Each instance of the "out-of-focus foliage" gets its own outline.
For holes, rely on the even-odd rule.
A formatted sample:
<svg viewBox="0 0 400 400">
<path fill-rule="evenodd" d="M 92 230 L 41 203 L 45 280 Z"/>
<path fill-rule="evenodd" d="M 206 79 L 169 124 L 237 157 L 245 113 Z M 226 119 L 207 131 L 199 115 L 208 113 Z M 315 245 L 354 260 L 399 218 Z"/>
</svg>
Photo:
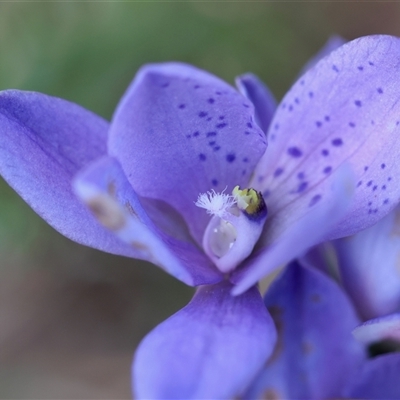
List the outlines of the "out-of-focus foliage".
<svg viewBox="0 0 400 400">
<path fill-rule="evenodd" d="M 194 64 L 232 82 L 236 75 L 252 71 L 267 83 L 279 99 L 290 85 L 305 62 L 321 47 L 331 34 L 339 34 L 348 39 L 372 33 L 400 34 L 400 7 L 397 3 L 283 2 L 151 2 L 111 2 L 0 2 L 0 89 L 12 88 L 38 91 L 71 100 L 109 119 L 120 97 L 140 66 L 144 63 L 177 60 Z M 129 398 L 129 367 L 131 356 L 141 337 L 151 328 L 183 305 L 190 297 L 192 291 L 148 264 L 106 255 L 74 244 L 58 235 L 34 214 L 4 182 L 0 182 L 0 348 L 5 349 L 0 356 L 0 397 L 15 398 Z"/>
</svg>

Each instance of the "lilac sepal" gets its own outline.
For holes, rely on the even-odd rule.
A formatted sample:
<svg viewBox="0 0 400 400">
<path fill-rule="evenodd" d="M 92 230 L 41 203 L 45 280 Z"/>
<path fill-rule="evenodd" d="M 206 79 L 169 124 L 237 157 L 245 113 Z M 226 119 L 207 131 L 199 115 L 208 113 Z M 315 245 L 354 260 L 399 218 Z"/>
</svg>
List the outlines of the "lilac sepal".
<svg viewBox="0 0 400 400">
<path fill-rule="evenodd" d="M 219 282 L 223 277 L 207 257 L 195 244 L 188 233 L 174 220 L 175 214 L 169 218 L 168 213 L 157 213 L 155 223 L 151 220 L 152 208 L 146 210 L 142 207 L 147 205 L 147 199 L 138 197 L 127 180 L 118 162 L 110 157 L 104 157 L 79 174 L 74 181 L 74 187 L 77 194 L 93 212 L 101 223 L 116 234 L 122 240 L 130 245 L 135 252 L 135 257 L 149 261 L 159 266 L 175 277 L 190 285 L 195 285 Z"/>
<path fill-rule="evenodd" d="M 354 194 L 353 178 L 349 169 L 344 164 L 334 175 L 331 187 L 325 189 L 325 200 L 313 203 L 313 199 L 301 209 L 292 208 L 288 214 L 279 213 L 274 216 L 268 216 L 264 229 L 264 233 L 261 237 L 257 247 L 242 268 L 233 272 L 231 280 L 237 284 L 233 290 L 233 294 L 238 294 L 250 287 L 263 277 L 272 272 L 280 266 L 303 254 L 310 248 L 320 242 L 328 235 L 332 228 L 345 214 Z M 307 202 L 307 196 L 302 203 Z"/>
<path fill-rule="evenodd" d="M 379 318 L 377 318 L 367 321 L 353 330 L 353 334 L 355 338 L 361 342 L 366 343 L 371 343 L 380 341 L 385 340 L 391 340 L 400 341 L 400 313 L 395 313 Z"/>
<path fill-rule="evenodd" d="M 123 97 L 114 115 L 110 129 L 109 150 L 110 154 L 119 160 L 130 183 L 139 195 L 164 201 L 183 215 L 193 235 L 200 244 L 209 219 L 205 212 L 194 204 L 200 194 L 214 189 L 220 193 L 227 187 L 227 193 L 231 192 L 234 186 L 246 187 L 256 164 L 266 148 L 265 135 L 255 122 L 253 105 L 233 88 L 218 78 L 194 67 L 177 62 L 146 66 L 141 69 Z"/>
<path fill-rule="evenodd" d="M 295 83 L 278 108 L 268 133 L 269 147 L 256 169 L 253 182 L 256 189 L 264 192 L 271 217 L 277 214 L 291 215 L 296 220 L 299 212 L 291 211 L 295 207 L 303 213 L 305 206 L 300 207 L 301 199 L 318 196 L 319 201 L 326 201 L 325 188 L 335 170 L 345 162 L 350 166 L 356 178 L 354 199 L 346 214 L 329 235 L 332 239 L 349 235 L 373 225 L 395 207 L 400 197 L 400 165 L 398 158 L 400 143 L 400 103 L 397 98 L 400 88 L 398 73 L 400 66 L 400 39 L 389 36 L 368 36 L 347 43 L 323 59 Z"/>
<path fill-rule="evenodd" d="M 112 233 L 100 226 L 87 209 L 75 196 L 71 188 L 71 181 L 76 172 L 95 159 L 106 154 L 106 137 L 109 124 L 106 121 L 81 107 L 67 101 L 38 93 L 9 90 L 0 93 L 0 122 L 1 128 L 0 161 L 0 173 L 13 189 L 45 220 L 62 234 L 79 243 L 112 253 L 129 256 L 135 255 L 131 248 L 118 240 Z"/>
<path fill-rule="evenodd" d="M 136 398 L 153 399 L 230 399 L 241 395 L 256 373 L 260 371 L 264 363 L 271 353 L 276 340 L 276 332 L 272 320 L 265 307 L 258 290 L 254 287 L 241 296 L 234 297 L 230 295 L 231 285 L 225 281 L 213 286 L 200 287 L 191 302 L 181 310 L 158 326 L 143 339 L 136 353 L 133 365 L 133 386 Z"/>
<path fill-rule="evenodd" d="M 343 284 L 359 311 L 365 319 L 375 318 L 394 312 L 399 309 L 400 301 L 400 277 L 398 269 L 400 242 L 400 208 L 398 207 L 377 223 L 377 224 L 352 236 L 334 241 L 333 243 L 337 253 Z"/>
<path fill-rule="evenodd" d="M 356 370 L 365 360 L 364 346 L 355 340 L 350 331 L 358 324 L 359 320 L 349 299 L 336 283 L 318 270 L 306 268 L 295 262 L 290 264 L 280 277 L 272 284 L 265 297 L 265 303 L 275 322 L 278 333 L 278 340 L 274 352 L 268 361 L 263 371 L 254 382 L 247 394 L 246 398 L 253 398 L 306 399 L 338 398 Z"/>
<path fill-rule="evenodd" d="M 380 356 L 368 361 L 364 366 L 361 373 L 357 374 L 357 377 L 351 389 L 347 391 L 346 396 L 347 398 L 358 399 L 375 399 L 379 400 L 386 399 L 400 399 L 400 386 L 399 382 L 400 372 L 400 353 L 393 353 Z"/>
<path fill-rule="evenodd" d="M 270 123 L 275 112 L 276 111 L 277 103 L 272 93 L 266 85 L 255 75 L 251 73 L 247 73 L 237 77 L 235 81 L 239 91 L 253 103 L 255 110 L 255 118 L 256 122 L 265 133 L 267 134 Z"/>
<path fill-rule="evenodd" d="M 343 45 L 347 42 L 345 39 L 338 35 L 332 35 L 327 41 L 321 49 L 305 64 L 300 73 L 299 77 L 306 73 L 309 69 L 313 68 L 318 62 Z"/>
</svg>

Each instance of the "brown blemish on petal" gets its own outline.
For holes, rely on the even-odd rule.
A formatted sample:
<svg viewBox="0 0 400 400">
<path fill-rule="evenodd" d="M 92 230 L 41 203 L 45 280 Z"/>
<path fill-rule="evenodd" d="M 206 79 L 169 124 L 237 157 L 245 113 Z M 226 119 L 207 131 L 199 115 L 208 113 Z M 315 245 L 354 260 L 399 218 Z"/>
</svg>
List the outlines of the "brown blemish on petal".
<svg viewBox="0 0 400 400">
<path fill-rule="evenodd" d="M 282 398 L 277 390 L 272 388 L 268 388 L 264 393 L 262 397 L 263 400 L 278 400 L 282 399 Z"/>
<path fill-rule="evenodd" d="M 303 354 L 306 355 L 308 355 L 313 352 L 314 348 L 314 347 L 311 343 L 307 341 L 303 341 L 301 346 Z"/>
<path fill-rule="evenodd" d="M 274 321 L 277 332 L 277 341 L 271 356 L 267 361 L 266 365 L 269 365 L 275 361 L 279 357 L 283 350 L 283 331 L 284 327 L 283 326 L 283 320 L 282 316 L 283 314 L 283 310 L 280 306 L 277 305 L 268 307 L 269 312 Z"/>
<path fill-rule="evenodd" d="M 128 201 L 126 202 L 125 203 L 125 207 L 128 211 L 133 217 L 138 218 L 138 215 L 137 214 L 130 203 Z"/>
<path fill-rule="evenodd" d="M 97 195 L 86 202 L 88 206 L 99 221 L 99 222 L 109 229 L 116 231 L 121 229 L 125 225 L 126 221 L 125 217 L 122 212 L 118 204 L 107 195 Z"/>
<path fill-rule="evenodd" d="M 131 244 L 131 246 L 137 250 L 144 251 L 150 252 L 149 251 L 149 250 L 147 246 L 140 242 L 136 241 L 132 241 Z"/>
<path fill-rule="evenodd" d="M 322 299 L 320 295 L 321 294 L 315 293 L 310 296 L 310 298 L 311 302 L 316 303 L 320 303 Z"/>
</svg>

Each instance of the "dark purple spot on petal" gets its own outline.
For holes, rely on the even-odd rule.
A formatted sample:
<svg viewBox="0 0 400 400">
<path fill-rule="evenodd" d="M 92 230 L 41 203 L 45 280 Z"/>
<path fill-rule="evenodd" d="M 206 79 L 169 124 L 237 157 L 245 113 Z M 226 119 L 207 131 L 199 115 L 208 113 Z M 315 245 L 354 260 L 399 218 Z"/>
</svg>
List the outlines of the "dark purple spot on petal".
<svg viewBox="0 0 400 400">
<path fill-rule="evenodd" d="M 372 185 L 373 181 L 371 179 L 367 184 L 368 187 Z"/>
<path fill-rule="evenodd" d="M 218 129 L 221 129 L 225 127 L 226 125 L 227 127 L 227 123 L 220 123 L 216 125 L 217 130 Z"/>
<path fill-rule="evenodd" d="M 353 128 L 355 127 L 355 123 L 353 122 L 349 122 L 349 124 L 348 125 Z"/>
<path fill-rule="evenodd" d="M 389 199 L 385 199 L 383 202 L 384 206 L 385 205 L 389 203 Z"/>
<path fill-rule="evenodd" d="M 302 79 L 300 82 L 301 85 L 304 85 L 305 83 L 304 79 L 303 81 Z"/>
<path fill-rule="evenodd" d="M 343 145 L 343 142 L 341 138 L 336 138 L 331 141 L 332 145 L 338 147 Z"/>
<path fill-rule="evenodd" d="M 274 129 L 277 130 L 279 129 L 279 125 L 277 122 L 274 126 Z"/>
<path fill-rule="evenodd" d="M 208 103 L 212 104 L 216 101 L 212 98 L 210 98 L 206 101 L 208 101 Z"/>
<path fill-rule="evenodd" d="M 326 122 L 327 120 L 327 122 L 330 121 L 330 117 L 329 116 L 325 116 L 324 118 Z"/>
<path fill-rule="evenodd" d="M 362 106 L 362 102 L 360 100 L 356 100 L 354 103 L 357 107 L 361 107 Z"/>
<path fill-rule="evenodd" d="M 369 167 L 367 166 L 365 166 L 364 169 L 364 171 L 367 171 Z"/>
<path fill-rule="evenodd" d="M 289 105 L 288 110 L 290 113 L 293 109 L 293 106 L 291 105 Z"/>
<path fill-rule="evenodd" d="M 328 156 L 329 155 L 329 151 L 327 149 L 323 149 L 321 152 L 322 155 L 324 156 Z"/>
<path fill-rule="evenodd" d="M 295 158 L 301 157 L 302 156 L 302 152 L 299 148 L 295 147 L 291 147 L 287 149 L 287 153 L 291 156 Z"/>
<path fill-rule="evenodd" d="M 236 158 L 235 154 L 234 153 L 230 153 L 226 156 L 226 160 L 230 163 L 232 163 Z"/>
<path fill-rule="evenodd" d="M 246 156 L 244 159 L 243 157 L 243 162 L 247 163 L 249 160 Z"/>
<path fill-rule="evenodd" d="M 301 182 L 298 187 L 297 189 L 297 193 L 300 193 L 304 191 L 308 186 L 308 182 L 304 181 L 305 182 Z"/>
<path fill-rule="evenodd" d="M 200 85 L 196 85 L 195 84 L 194 89 L 196 89 L 200 88 Z"/>
<path fill-rule="evenodd" d="M 179 109 L 184 109 L 186 107 L 185 104 L 180 104 L 179 107 Z"/>
<path fill-rule="evenodd" d="M 378 186 L 376 185 L 374 185 L 372 190 L 375 191 L 377 190 Z"/>
<path fill-rule="evenodd" d="M 165 83 L 160 86 L 163 88 L 165 88 L 169 86 L 169 82 Z"/>
<path fill-rule="evenodd" d="M 248 129 L 249 128 L 253 128 L 253 126 L 249 121 L 247 124 Z"/>
<path fill-rule="evenodd" d="M 209 141 L 209 145 L 212 146 L 214 146 L 216 143 L 216 141 Z"/>
<path fill-rule="evenodd" d="M 360 181 L 357 183 L 357 187 L 361 186 L 362 185 L 362 181 Z"/>
<path fill-rule="evenodd" d="M 377 92 L 380 94 L 384 93 L 383 92 L 383 89 L 381 88 L 377 88 Z"/>
<path fill-rule="evenodd" d="M 274 177 L 278 177 L 283 173 L 283 169 L 279 167 L 274 171 Z"/>
<path fill-rule="evenodd" d="M 194 138 L 195 137 L 199 136 L 200 132 L 199 134 L 199 131 L 197 131 L 193 133 Z"/>
<path fill-rule="evenodd" d="M 386 167 L 385 163 L 382 163 L 381 165 L 381 169 L 384 169 Z"/>
<path fill-rule="evenodd" d="M 313 98 L 314 94 L 311 90 L 308 94 L 309 97 L 312 98 Z"/>
<path fill-rule="evenodd" d="M 386 190 L 387 186 L 386 188 L 386 185 L 384 185 L 380 188 L 383 190 Z"/>
<path fill-rule="evenodd" d="M 249 108 L 250 106 L 247 104 L 243 103 L 243 105 L 245 108 Z"/>
<path fill-rule="evenodd" d="M 311 200 L 310 199 L 309 207 L 313 206 L 321 199 L 321 195 L 317 195 L 313 196 Z"/>
<path fill-rule="evenodd" d="M 212 132 L 208 132 L 206 136 L 209 137 L 215 137 L 217 134 L 217 132 L 213 131 Z"/>
<path fill-rule="evenodd" d="M 387 180 L 390 181 L 393 179 L 390 177 L 389 176 Z"/>
<path fill-rule="evenodd" d="M 212 149 L 215 151 L 221 150 L 220 149 L 221 147 L 220 146 L 216 146 Z"/>
<path fill-rule="evenodd" d="M 220 117 L 219 115 L 219 120 L 222 120 L 226 117 L 222 115 Z"/>
<path fill-rule="evenodd" d="M 201 113 L 200 111 L 198 115 L 201 119 L 202 118 L 206 116 L 207 116 L 207 112 L 203 111 L 201 111 Z"/>
<path fill-rule="evenodd" d="M 337 66 L 335 65 L 333 65 L 332 68 L 335 72 L 339 72 L 339 70 Z"/>
<path fill-rule="evenodd" d="M 370 200 L 368 203 L 368 206 L 371 206 L 372 204 L 372 202 Z"/>
<path fill-rule="evenodd" d="M 212 117 L 209 117 L 205 120 L 210 121 L 212 120 Z"/>
<path fill-rule="evenodd" d="M 296 96 L 295 101 L 295 103 L 298 104 L 301 102 L 299 100 Z"/>
<path fill-rule="evenodd" d="M 318 128 L 322 126 L 322 122 L 320 121 L 316 121 L 315 123 Z"/>
<path fill-rule="evenodd" d="M 218 180 L 216 179 L 212 179 L 212 181 L 211 182 L 213 186 L 217 186 L 218 184 Z"/>
<path fill-rule="evenodd" d="M 199 158 L 201 161 L 205 161 L 206 159 L 206 155 L 202 153 L 199 154 Z"/>
<path fill-rule="evenodd" d="M 242 170 L 242 175 L 243 177 L 246 173 L 246 170 Z"/>
<path fill-rule="evenodd" d="M 332 167 L 330 166 L 326 166 L 328 167 L 325 167 L 323 171 L 325 174 L 329 174 L 332 170 Z"/>
<path fill-rule="evenodd" d="M 248 131 L 243 132 L 247 135 L 250 135 L 250 132 Z"/>
<path fill-rule="evenodd" d="M 364 67 L 362 66 L 358 66 L 358 70 L 363 71 Z"/>
<path fill-rule="evenodd" d="M 368 62 L 370 66 L 374 66 L 374 63 L 370 61 Z"/>
<path fill-rule="evenodd" d="M 187 139 L 191 138 L 191 136 L 189 133 L 187 136 L 186 134 L 186 138 L 189 138 Z"/>
<path fill-rule="evenodd" d="M 304 172 L 300 172 L 297 174 L 297 178 L 301 180 L 302 180 L 306 177 L 305 176 Z"/>
</svg>

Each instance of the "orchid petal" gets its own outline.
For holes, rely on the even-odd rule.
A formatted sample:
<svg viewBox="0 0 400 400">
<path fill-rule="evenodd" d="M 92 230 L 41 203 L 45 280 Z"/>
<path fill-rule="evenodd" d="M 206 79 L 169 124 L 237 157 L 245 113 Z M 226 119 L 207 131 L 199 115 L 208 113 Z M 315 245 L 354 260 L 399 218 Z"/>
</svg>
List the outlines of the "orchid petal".
<svg viewBox="0 0 400 400">
<path fill-rule="evenodd" d="M 119 164 L 115 159 L 108 157 L 99 160 L 77 176 L 74 182 L 75 191 L 94 213 L 103 225 L 114 232 L 118 237 L 131 246 L 135 251 L 135 257 L 152 262 L 187 284 L 195 285 L 219 282 L 222 278 L 211 262 L 195 244 L 182 225 L 172 221 L 176 216 L 172 215 L 170 219 L 168 213 L 157 213 L 157 227 L 143 207 L 146 203 L 146 199 L 140 199 L 129 184 Z"/>
<path fill-rule="evenodd" d="M 265 303 L 275 322 L 278 332 L 278 341 L 274 352 L 262 372 L 253 384 L 246 397 L 254 398 L 317 399 L 339 397 L 353 371 L 365 360 L 364 347 L 352 337 L 351 331 L 359 322 L 351 303 L 336 283 L 318 270 L 306 268 L 297 263 L 292 263 L 272 285 L 265 296 Z"/>
<path fill-rule="evenodd" d="M 361 373 L 357 377 L 357 381 L 346 397 L 352 398 L 373 399 L 381 400 L 382 399 L 400 399 L 400 387 L 399 383 L 400 371 L 400 353 L 395 353 L 393 354 L 388 354 L 374 358 L 366 363 Z"/>
<path fill-rule="evenodd" d="M 194 67 L 177 63 L 168 63 L 157 65 L 149 65 L 142 68 L 122 99 L 114 115 L 110 130 L 109 147 L 110 154 L 119 160 L 130 183 L 139 195 L 164 201 L 170 205 L 183 215 L 194 237 L 200 243 L 209 218 L 204 212 L 194 204 L 199 194 L 214 189 L 219 192 L 227 188 L 229 193 L 236 185 L 246 186 L 256 164 L 266 148 L 266 140 L 264 134 L 255 123 L 253 107 L 249 101 L 221 80 Z"/>
<path fill-rule="evenodd" d="M 338 258 L 343 284 L 361 314 L 368 319 L 391 313 L 397 310 L 400 304 L 400 277 L 398 269 L 398 262 L 400 255 L 400 208 L 398 207 L 377 223 L 377 224 L 352 236 L 337 240 L 333 242 Z"/>
<path fill-rule="evenodd" d="M 276 269 L 304 253 L 311 247 L 322 241 L 335 225 L 345 214 L 354 194 L 353 183 L 351 172 L 346 165 L 342 165 L 334 175 L 331 187 L 325 189 L 325 201 L 316 201 L 312 197 L 307 204 L 307 197 L 300 202 L 300 211 L 296 203 L 287 209 L 287 215 L 277 214 L 273 217 L 268 216 L 263 233 L 256 248 L 253 253 L 245 262 L 242 268 L 233 272 L 231 280 L 237 284 L 233 290 L 233 294 L 239 294 Z M 298 219 L 293 220 L 292 215 L 297 215 Z"/>
<path fill-rule="evenodd" d="M 305 209 L 299 206 L 296 214 L 288 214 L 290 207 L 305 198 L 318 198 L 320 202 L 328 199 L 325 191 L 326 183 L 332 179 L 332 175 L 344 162 L 351 166 L 355 176 L 355 196 L 347 213 L 328 236 L 332 239 L 349 235 L 374 224 L 394 208 L 400 197 L 400 164 L 397 159 L 400 148 L 400 104 L 399 97 L 400 83 L 398 76 L 400 65 L 400 39 L 388 36 L 371 36 L 355 40 L 344 45 L 323 59 L 297 82 L 284 98 L 276 113 L 268 134 L 269 148 L 257 166 L 253 185 L 255 189 L 263 191 L 271 216 L 282 214 L 281 219 L 297 219 Z"/>
<path fill-rule="evenodd" d="M 366 343 L 371 343 L 380 341 L 385 340 L 389 340 L 400 341 L 400 313 L 395 313 L 383 317 L 370 320 L 357 327 L 353 330 L 353 334 L 355 338 L 361 342 Z"/>
<path fill-rule="evenodd" d="M 268 132 L 269 125 L 276 110 L 277 104 L 275 99 L 272 93 L 269 89 L 256 75 L 249 73 L 236 77 L 236 85 L 241 93 L 253 103 L 255 110 L 255 120 L 259 127 L 266 133 Z"/>
<path fill-rule="evenodd" d="M 133 368 L 133 385 L 136 398 L 175 399 L 229 399 L 242 394 L 254 376 L 262 367 L 275 345 L 276 333 L 272 320 L 265 307 L 258 290 L 254 287 L 241 296 L 235 297 L 230 296 L 231 285 L 225 281 L 213 286 L 201 287 L 188 305 L 158 326 L 144 338 L 136 353 Z"/>
<path fill-rule="evenodd" d="M 0 156 L 0 173 L 13 189 L 45 220 L 62 234 L 79 243 L 112 253 L 130 256 L 134 253 L 130 247 L 121 242 L 111 233 L 99 225 L 84 205 L 82 205 L 73 193 L 71 187 L 71 181 L 74 174 L 86 164 L 106 153 L 106 137 L 109 123 L 94 114 L 70 102 L 38 93 L 9 90 L 0 93 L 0 117 L 1 133 Z"/>
</svg>

